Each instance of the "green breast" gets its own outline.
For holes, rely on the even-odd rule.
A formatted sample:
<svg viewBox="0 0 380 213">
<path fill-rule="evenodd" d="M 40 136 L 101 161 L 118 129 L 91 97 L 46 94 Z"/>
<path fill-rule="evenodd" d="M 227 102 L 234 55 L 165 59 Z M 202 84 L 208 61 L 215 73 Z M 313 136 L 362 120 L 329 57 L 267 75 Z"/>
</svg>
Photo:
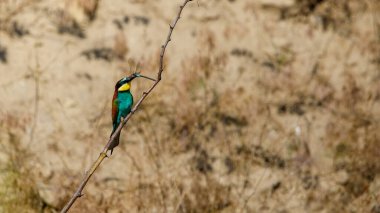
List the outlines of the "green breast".
<svg viewBox="0 0 380 213">
<path fill-rule="evenodd" d="M 118 95 L 118 103 L 119 113 L 124 117 L 130 112 L 133 104 L 133 97 L 129 90 L 124 92 L 119 92 Z"/>
</svg>

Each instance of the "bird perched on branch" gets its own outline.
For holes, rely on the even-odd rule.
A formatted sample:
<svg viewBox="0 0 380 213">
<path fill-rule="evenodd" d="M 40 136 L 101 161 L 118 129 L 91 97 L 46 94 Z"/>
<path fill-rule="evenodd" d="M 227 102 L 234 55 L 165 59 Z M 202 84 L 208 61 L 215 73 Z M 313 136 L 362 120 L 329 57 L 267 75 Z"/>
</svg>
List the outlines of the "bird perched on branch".
<svg viewBox="0 0 380 213">
<path fill-rule="evenodd" d="M 150 80 L 155 81 L 156 80 L 142 75 L 138 73 L 133 73 L 131 76 L 125 77 L 120 80 L 116 83 L 113 97 L 112 102 L 112 112 L 113 130 L 111 134 L 111 137 L 118 127 L 122 119 L 126 117 L 131 111 L 133 104 L 133 97 L 130 91 L 131 87 L 131 82 L 137 77 L 141 77 L 146 78 Z M 114 141 L 112 141 L 108 149 L 109 150 L 111 150 L 111 156 L 114 148 L 119 145 L 120 132 L 119 132 L 116 137 Z"/>
</svg>

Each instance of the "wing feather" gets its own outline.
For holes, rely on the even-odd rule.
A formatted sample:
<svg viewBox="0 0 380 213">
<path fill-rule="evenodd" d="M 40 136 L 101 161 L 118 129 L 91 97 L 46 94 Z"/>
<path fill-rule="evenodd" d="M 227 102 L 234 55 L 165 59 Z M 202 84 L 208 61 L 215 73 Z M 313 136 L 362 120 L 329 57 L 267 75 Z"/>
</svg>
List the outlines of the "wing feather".
<svg viewBox="0 0 380 213">
<path fill-rule="evenodd" d="M 117 120 L 118 110 L 119 107 L 118 106 L 117 91 L 118 90 L 115 90 L 114 95 L 112 101 L 112 120 L 114 125 Z"/>
</svg>

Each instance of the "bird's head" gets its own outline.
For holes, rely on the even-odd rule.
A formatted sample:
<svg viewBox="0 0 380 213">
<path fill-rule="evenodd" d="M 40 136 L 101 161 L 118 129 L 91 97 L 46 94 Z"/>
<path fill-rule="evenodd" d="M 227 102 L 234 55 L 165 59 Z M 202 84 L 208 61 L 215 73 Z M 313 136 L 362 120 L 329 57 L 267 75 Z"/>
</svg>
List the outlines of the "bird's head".
<svg viewBox="0 0 380 213">
<path fill-rule="evenodd" d="M 121 79 L 116 83 L 115 88 L 116 89 L 118 90 L 116 91 L 122 92 L 130 90 L 131 86 L 131 81 L 135 78 L 137 77 L 134 75 L 132 75 L 128 77 L 125 77 Z"/>
<path fill-rule="evenodd" d="M 115 88 L 116 89 L 120 92 L 126 91 L 130 90 L 131 86 L 131 83 L 135 78 L 140 77 L 146 78 L 150 80 L 154 81 L 156 80 L 142 75 L 141 74 L 136 72 L 131 75 L 127 77 L 125 77 L 120 80 L 116 83 Z"/>
</svg>

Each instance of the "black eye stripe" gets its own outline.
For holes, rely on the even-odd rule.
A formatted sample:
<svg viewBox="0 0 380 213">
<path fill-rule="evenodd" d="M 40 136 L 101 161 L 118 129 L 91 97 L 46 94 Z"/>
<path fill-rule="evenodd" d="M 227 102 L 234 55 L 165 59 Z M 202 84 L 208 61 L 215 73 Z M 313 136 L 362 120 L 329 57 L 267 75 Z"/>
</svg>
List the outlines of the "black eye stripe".
<svg viewBox="0 0 380 213">
<path fill-rule="evenodd" d="M 132 77 L 125 77 L 121 79 L 117 82 L 115 87 L 118 88 L 120 88 L 122 85 L 132 81 L 132 80 L 137 77 L 134 76 Z"/>
</svg>

